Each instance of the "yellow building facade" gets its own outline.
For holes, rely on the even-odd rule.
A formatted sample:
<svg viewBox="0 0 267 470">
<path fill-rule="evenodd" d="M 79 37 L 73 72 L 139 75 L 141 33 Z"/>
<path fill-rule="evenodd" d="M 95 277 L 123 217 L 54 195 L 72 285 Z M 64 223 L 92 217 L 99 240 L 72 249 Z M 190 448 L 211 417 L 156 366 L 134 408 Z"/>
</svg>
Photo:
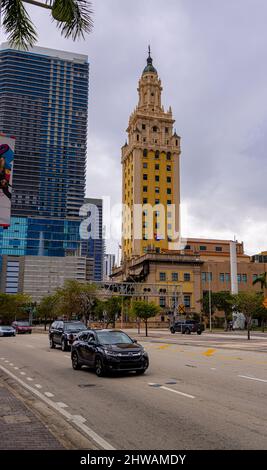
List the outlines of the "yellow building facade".
<svg viewBox="0 0 267 470">
<path fill-rule="evenodd" d="M 152 250 L 158 253 L 165 249 L 170 249 L 179 236 L 180 172 L 180 138 L 173 130 L 174 121 L 171 108 L 166 113 L 161 103 L 162 86 L 156 70 L 153 65 L 150 50 L 146 65 L 138 85 L 139 100 L 138 105 L 130 117 L 127 130 L 128 140 L 122 148 L 122 199 L 124 206 L 122 226 L 122 262 L 131 259 Z"/>
</svg>

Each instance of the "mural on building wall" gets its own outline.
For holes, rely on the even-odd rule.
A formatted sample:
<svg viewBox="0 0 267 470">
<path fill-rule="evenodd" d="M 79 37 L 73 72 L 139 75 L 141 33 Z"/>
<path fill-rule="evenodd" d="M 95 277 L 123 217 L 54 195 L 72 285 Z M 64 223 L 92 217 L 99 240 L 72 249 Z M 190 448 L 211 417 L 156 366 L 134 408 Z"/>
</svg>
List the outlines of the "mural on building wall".
<svg viewBox="0 0 267 470">
<path fill-rule="evenodd" d="M 12 183 L 12 173 L 14 156 L 15 138 L 4 134 L 0 133 L 0 226 L 8 227 L 10 224 L 11 203 Z"/>
</svg>

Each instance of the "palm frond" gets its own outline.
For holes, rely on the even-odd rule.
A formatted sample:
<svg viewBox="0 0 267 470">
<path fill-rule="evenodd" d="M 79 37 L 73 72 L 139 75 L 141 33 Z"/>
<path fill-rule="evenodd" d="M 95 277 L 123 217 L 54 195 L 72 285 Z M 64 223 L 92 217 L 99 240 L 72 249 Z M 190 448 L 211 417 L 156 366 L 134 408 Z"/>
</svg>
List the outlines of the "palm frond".
<svg viewBox="0 0 267 470">
<path fill-rule="evenodd" d="M 3 25 L 4 29 L 8 36 L 8 40 L 11 45 L 20 49 L 24 49 L 26 50 L 30 47 L 34 45 L 37 40 L 37 35 L 36 31 L 24 6 L 21 0 L 2 0 L 1 5 L 3 17 Z"/>
<path fill-rule="evenodd" d="M 84 38 L 84 34 L 92 32 L 93 25 L 92 14 L 93 14 L 91 2 L 86 0 L 61 0 L 62 8 L 66 8 L 65 12 L 68 11 L 69 18 L 65 21 L 57 21 L 57 27 L 61 30 L 61 34 L 67 38 L 71 37 L 74 41 L 80 37 Z M 72 14 L 70 15 L 71 10 L 72 10 Z"/>
</svg>

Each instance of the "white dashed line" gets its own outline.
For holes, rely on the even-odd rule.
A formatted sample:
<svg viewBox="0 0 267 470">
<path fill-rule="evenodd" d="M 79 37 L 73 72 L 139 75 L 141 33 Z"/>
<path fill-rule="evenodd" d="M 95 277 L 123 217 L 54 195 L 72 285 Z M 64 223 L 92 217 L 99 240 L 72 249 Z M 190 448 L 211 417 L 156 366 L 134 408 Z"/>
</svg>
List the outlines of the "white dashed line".
<svg viewBox="0 0 267 470">
<path fill-rule="evenodd" d="M 26 383 L 4 367 L 0 365 L 0 369 L 1 369 L 8 375 L 34 394 L 36 396 L 47 404 L 52 408 L 56 410 L 69 421 L 72 422 L 85 434 L 96 442 L 102 448 L 106 450 L 115 450 L 115 448 L 90 428 L 66 410 L 58 407 L 58 405 L 51 400 L 45 396 L 40 392 Z"/>
<path fill-rule="evenodd" d="M 13 366 L 15 364 L 11 363 L 10 362 L 10 366 Z"/>
<path fill-rule="evenodd" d="M 29 377 L 27 377 L 28 382 L 29 381 L 33 381 L 33 378 Z"/>
<path fill-rule="evenodd" d="M 79 415 L 73 415 L 73 417 L 75 420 L 80 422 L 81 423 L 87 422 L 85 421 L 87 420 L 83 417 Z"/>
<path fill-rule="evenodd" d="M 69 359 L 71 357 L 67 355 L 65 355 L 63 356 Z"/>
<path fill-rule="evenodd" d="M 16 366 L 15 367 L 14 365 L 14 369 L 17 370 L 20 368 Z"/>
<path fill-rule="evenodd" d="M 6 363 L 9 363 L 9 361 L 7 360 L 3 361 Z"/>
<path fill-rule="evenodd" d="M 44 396 L 45 395 L 50 398 L 54 397 L 54 394 L 53 394 L 49 392 L 44 392 Z"/>
<path fill-rule="evenodd" d="M 62 402 L 56 402 L 56 404 L 61 408 L 65 408 L 69 406 Z"/>
<path fill-rule="evenodd" d="M 35 387 L 39 389 L 40 389 L 43 387 L 39 384 L 35 384 Z"/>
<path fill-rule="evenodd" d="M 194 399 L 195 397 L 195 396 L 188 394 L 175 390 L 172 389 L 164 386 L 159 387 L 164 390 L 166 390 L 180 395 L 184 396 L 188 398 Z"/>
<path fill-rule="evenodd" d="M 209 370 L 218 370 L 216 368 L 212 368 Z"/>
<path fill-rule="evenodd" d="M 188 398 L 194 399 L 195 397 L 195 396 L 188 394 L 163 386 L 159 384 L 153 383 L 148 383 L 149 386 L 154 386 L 156 388 L 161 389 L 184 396 Z"/>
<path fill-rule="evenodd" d="M 238 376 L 238 377 L 245 378 L 251 380 L 258 381 L 262 382 L 267 383 L 267 380 L 256 378 L 247 376 L 239 375 Z"/>
<path fill-rule="evenodd" d="M 26 373 L 24 372 L 20 372 L 21 375 L 26 375 Z"/>
</svg>

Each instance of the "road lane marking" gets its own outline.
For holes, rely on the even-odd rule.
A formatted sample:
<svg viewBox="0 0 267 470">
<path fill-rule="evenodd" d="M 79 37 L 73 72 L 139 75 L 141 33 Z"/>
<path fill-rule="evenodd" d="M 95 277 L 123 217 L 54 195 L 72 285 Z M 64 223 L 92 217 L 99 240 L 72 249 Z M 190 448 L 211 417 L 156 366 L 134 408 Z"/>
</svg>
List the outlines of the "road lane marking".
<svg viewBox="0 0 267 470">
<path fill-rule="evenodd" d="M 182 392 L 175 390 L 172 389 L 164 386 L 160 384 L 154 383 L 148 383 L 149 386 L 155 387 L 168 391 L 184 396 L 192 399 L 196 398 L 195 396 Z"/>
<path fill-rule="evenodd" d="M 62 402 L 56 402 L 57 405 L 61 408 L 67 408 L 68 406 L 68 405 Z"/>
<path fill-rule="evenodd" d="M 9 361 L 7 360 L 3 361 L 6 363 L 9 363 Z"/>
<path fill-rule="evenodd" d="M 17 377 L 7 369 L 0 365 L 0 369 L 1 369 L 12 378 L 22 385 L 25 388 L 30 391 L 39 398 L 66 418 L 70 422 L 75 423 L 76 427 L 83 431 L 83 433 L 95 441 L 101 447 L 106 450 L 117 450 L 104 439 L 96 433 L 89 427 L 80 421 L 75 415 L 71 415 L 69 412 L 64 409 L 60 408 L 51 400 L 22 380 Z"/>
<path fill-rule="evenodd" d="M 267 383 L 267 380 L 256 378 L 247 376 L 239 375 L 238 376 L 238 377 L 245 378 L 251 380 L 259 381 L 262 382 Z"/>
<path fill-rule="evenodd" d="M 14 366 L 14 364 L 12 363 L 10 363 L 10 366 Z"/>
<path fill-rule="evenodd" d="M 39 384 L 35 384 L 35 387 L 39 389 L 43 388 L 41 387 L 43 386 Z"/>
<path fill-rule="evenodd" d="M 65 355 L 63 356 L 69 359 L 71 357 L 69 355 Z"/>
<path fill-rule="evenodd" d="M 25 378 L 29 381 L 33 381 L 33 378 L 29 377 Z"/>
<path fill-rule="evenodd" d="M 49 392 L 44 392 L 44 396 L 45 395 L 50 398 L 54 397 L 54 394 L 53 394 Z"/>
<path fill-rule="evenodd" d="M 17 370 L 20 368 L 16 366 L 15 367 L 14 365 L 14 369 Z"/>
<path fill-rule="evenodd" d="M 180 395 L 184 396 L 188 398 L 194 399 L 195 397 L 195 396 L 188 394 L 175 390 L 172 389 L 164 386 L 159 387 L 164 390 L 166 390 Z"/>
<path fill-rule="evenodd" d="M 26 373 L 24 372 L 20 372 L 21 375 L 26 375 Z"/>
<path fill-rule="evenodd" d="M 86 422 L 86 418 L 82 417 L 84 416 L 78 415 L 73 415 L 73 418 L 76 418 L 74 419 L 82 423 Z"/>
<path fill-rule="evenodd" d="M 170 345 L 169 344 L 165 344 L 163 345 L 158 347 L 157 349 L 162 350 L 164 350 L 170 347 Z"/>
<path fill-rule="evenodd" d="M 211 348 L 206 351 L 201 354 L 204 355 L 208 357 L 212 356 L 214 353 L 215 351 L 216 353 L 216 349 L 213 349 Z"/>
<path fill-rule="evenodd" d="M 218 370 L 215 368 L 211 368 L 211 370 Z"/>
</svg>

